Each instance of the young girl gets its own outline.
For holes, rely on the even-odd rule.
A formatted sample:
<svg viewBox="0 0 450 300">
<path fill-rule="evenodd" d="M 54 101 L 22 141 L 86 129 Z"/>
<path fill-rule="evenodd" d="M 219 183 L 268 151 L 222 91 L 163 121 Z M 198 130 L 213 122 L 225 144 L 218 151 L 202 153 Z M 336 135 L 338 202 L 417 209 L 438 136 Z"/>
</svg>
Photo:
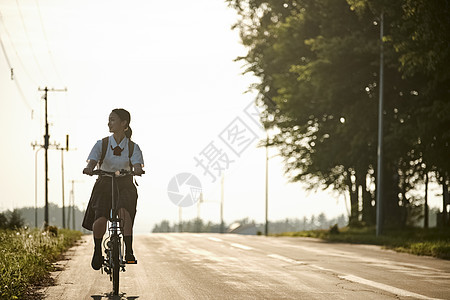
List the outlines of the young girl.
<svg viewBox="0 0 450 300">
<path fill-rule="evenodd" d="M 110 114 L 108 123 L 109 131 L 114 133 L 103 142 L 100 140 L 96 143 L 89 154 L 87 167 L 83 169 L 84 174 L 92 175 L 94 169 L 98 164 L 100 169 L 104 171 L 113 172 L 124 169 L 129 170 L 133 167 L 135 175 L 142 175 L 143 171 L 142 168 L 144 163 L 142 153 L 138 145 L 134 143 L 134 148 L 131 156 L 129 155 L 132 131 L 130 127 L 130 113 L 123 109 L 114 109 Z M 92 230 L 95 244 L 94 252 L 91 264 L 93 269 L 98 270 L 101 268 L 103 260 L 101 247 L 103 236 L 106 231 L 107 220 L 111 207 L 111 178 L 99 176 L 93 188 L 90 200 L 86 210 L 82 226 L 88 230 Z M 136 186 L 134 185 L 132 176 L 118 177 L 116 180 L 119 191 L 118 206 L 118 215 L 123 221 L 123 231 L 125 246 L 125 260 L 130 263 L 136 262 L 133 252 L 132 245 L 132 232 L 134 220 L 136 212 L 136 205 L 138 196 Z M 101 143 L 107 143 L 106 151 L 105 153 Z"/>
</svg>

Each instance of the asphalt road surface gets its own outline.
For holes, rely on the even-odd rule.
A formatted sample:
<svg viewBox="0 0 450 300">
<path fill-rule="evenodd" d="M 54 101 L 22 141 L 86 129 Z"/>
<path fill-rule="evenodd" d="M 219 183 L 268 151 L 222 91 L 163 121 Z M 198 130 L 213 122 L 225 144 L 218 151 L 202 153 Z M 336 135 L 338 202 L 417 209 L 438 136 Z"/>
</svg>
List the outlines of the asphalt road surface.
<svg viewBox="0 0 450 300">
<path fill-rule="evenodd" d="M 84 236 L 81 244 L 70 249 L 67 254 L 67 259 L 59 262 L 60 270 L 52 274 L 57 285 L 45 288 L 41 291 L 47 299 L 92 299 L 96 300 L 111 299 L 314 299 L 450 299 L 450 261 L 397 253 L 372 246 L 327 243 L 316 239 L 212 234 L 171 233 L 141 235 L 135 236 L 134 243 L 138 265 L 127 265 L 126 272 L 121 273 L 119 296 L 111 296 L 112 286 L 107 275 L 91 269 L 90 264 L 93 248 L 92 236 Z"/>
</svg>

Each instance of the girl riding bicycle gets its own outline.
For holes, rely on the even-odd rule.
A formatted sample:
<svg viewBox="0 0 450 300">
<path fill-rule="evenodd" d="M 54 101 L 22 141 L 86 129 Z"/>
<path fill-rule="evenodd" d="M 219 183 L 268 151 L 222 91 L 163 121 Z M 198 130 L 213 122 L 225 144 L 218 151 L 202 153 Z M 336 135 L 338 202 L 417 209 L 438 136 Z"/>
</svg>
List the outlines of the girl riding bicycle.
<svg viewBox="0 0 450 300">
<path fill-rule="evenodd" d="M 130 140 L 132 133 L 130 126 L 130 113 L 124 109 L 115 109 L 109 114 L 108 130 L 114 134 L 97 142 L 92 149 L 88 157 L 88 163 L 82 173 L 92 175 L 94 168 L 98 165 L 101 170 L 110 172 L 114 172 L 120 170 L 134 170 L 135 175 L 141 175 L 143 172 L 142 168 L 144 163 L 142 153 L 138 145 Z M 106 231 L 107 221 L 111 208 L 111 200 L 112 196 L 111 187 L 111 178 L 100 176 L 95 183 L 85 214 L 82 226 L 87 229 L 93 231 L 95 247 L 91 264 L 94 270 L 98 270 L 101 268 L 103 261 L 101 246 L 103 237 Z M 136 187 L 131 176 L 125 176 L 116 180 L 117 186 L 116 190 L 118 197 L 118 215 L 123 221 L 123 233 L 125 245 L 125 259 L 128 261 L 136 261 L 133 252 L 132 244 L 133 234 L 132 234 L 138 196 Z M 134 149 L 130 146 L 134 143 Z"/>
</svg>

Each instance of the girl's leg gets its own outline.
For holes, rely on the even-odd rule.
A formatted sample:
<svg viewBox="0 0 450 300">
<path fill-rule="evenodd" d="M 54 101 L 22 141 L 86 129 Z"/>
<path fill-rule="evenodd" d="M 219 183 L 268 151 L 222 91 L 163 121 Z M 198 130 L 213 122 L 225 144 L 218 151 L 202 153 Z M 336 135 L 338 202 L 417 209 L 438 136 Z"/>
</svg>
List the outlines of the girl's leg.
<svg viewBox="0 0 450 300">
<path fill-rule="evenodd" d="M 95 270 L 99 270 L 101 267 L 103 260 L 101 245 L 102 244 L 103 236 L 106 231 L 106 229 L 107 221 L 105 217 L 101 217 L 97 219 L 96 219 L 93 224 L 93 233 L 95 246 L 94 251 L 94 253 L 91 264 L 92 266 Z"/>
<path fill-rule="evenodd" d="M 120 218 L 123 220 L 122 222 L 124 233 L 125 251 L 125 257 L 127 261 L 135 261 L 135 258 L 133 254 L 132 242 L 133 238 L 132 232 L 133 230 L 133 226 L 131 217 L 129 213 L 126 209 L 122 208 L 120 208 L 118 213 Z"/>
<path fill-rule="evenodd" d="M 123 223 L 122 223 L 124 231 L 124 236 L 132 236 L 132 234 L 133 226 L 131 217 L 128 211 L 124 208 L 120 208 L 118 212 L 119 218 L 121 218 Z"/>
<path fill-rule="evenodd" d="M 93 224 L 93 231 L 94 239 L 102 239 L 106 231 L 107 220 L 105 217 L 101 217 L 97 219 L 96 219 Z"/>
</svg>

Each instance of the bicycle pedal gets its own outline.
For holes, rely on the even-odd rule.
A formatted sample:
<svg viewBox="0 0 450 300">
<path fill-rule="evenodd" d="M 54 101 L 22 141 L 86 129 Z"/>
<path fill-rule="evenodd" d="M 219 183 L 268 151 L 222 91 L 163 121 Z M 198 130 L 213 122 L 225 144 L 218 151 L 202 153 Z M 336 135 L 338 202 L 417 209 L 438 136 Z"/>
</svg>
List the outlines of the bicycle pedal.
<svg viewBox="0 0 450 300">
<path fill-rule="evenodd" d="M 126 260 L 125 263 L 128 264 L 137 264 L 137 260 Z"/>
</svg>

